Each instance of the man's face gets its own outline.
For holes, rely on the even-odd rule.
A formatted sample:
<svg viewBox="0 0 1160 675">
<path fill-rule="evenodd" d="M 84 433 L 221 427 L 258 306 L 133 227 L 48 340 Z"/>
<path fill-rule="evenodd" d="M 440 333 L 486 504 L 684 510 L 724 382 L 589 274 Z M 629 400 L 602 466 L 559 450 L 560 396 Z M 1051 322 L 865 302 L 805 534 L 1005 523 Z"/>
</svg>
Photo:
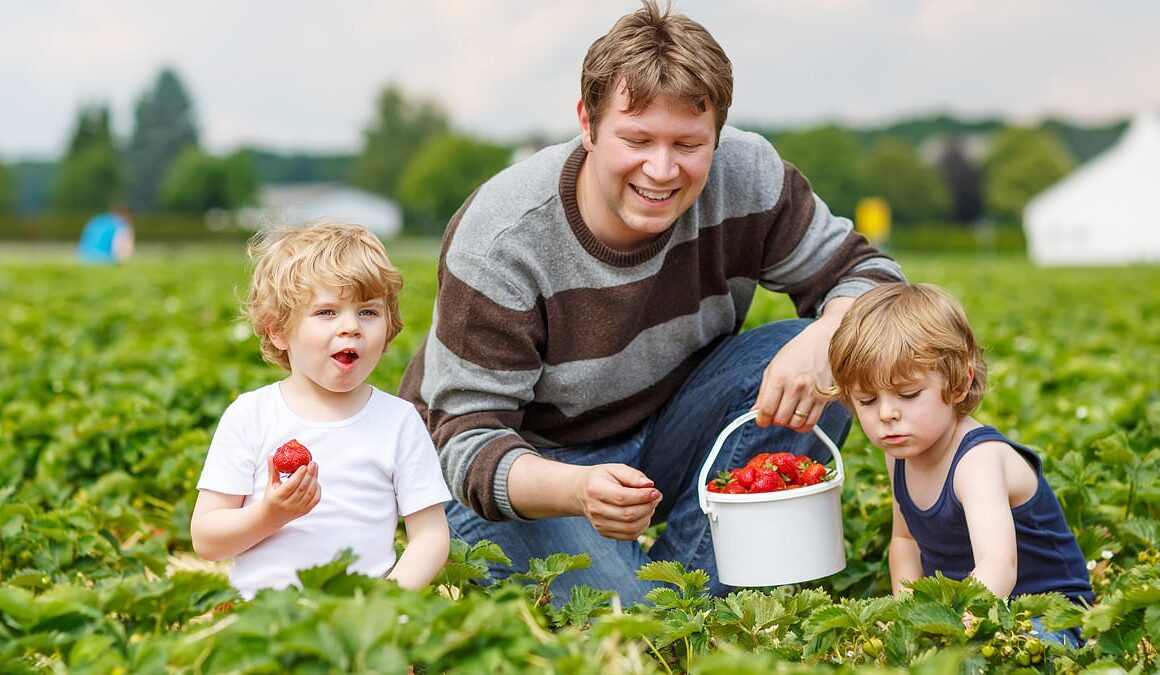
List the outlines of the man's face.
<svg viewBox="0 0 1160 675">
<path fill-rule="evenodd" d="M 627 95 L 622 86 L 614 95 L 600 121 L 596 142 L 592 140 L 592 129 L 587 111 L 581 102 L 578 107 L 583 143 L 589 153 L 581 168 L 576 191 L 582 218 L 595 236 L 611 248 L 623 251 L 637 249 L 669 228 L 693 203 L 703 190 L 712 161 L 716 142 L 715 112 L 711 109 L 701 113 L 683 102 L 659 96 L 638 114 L 627 114 Z"/>
</svg>

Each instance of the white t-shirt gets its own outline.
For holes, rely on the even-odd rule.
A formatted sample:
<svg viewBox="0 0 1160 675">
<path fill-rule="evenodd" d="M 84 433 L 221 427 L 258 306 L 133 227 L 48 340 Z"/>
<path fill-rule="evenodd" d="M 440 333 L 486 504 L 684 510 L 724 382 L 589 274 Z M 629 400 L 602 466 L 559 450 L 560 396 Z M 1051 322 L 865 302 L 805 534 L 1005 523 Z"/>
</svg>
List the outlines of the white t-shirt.
<svg viewBox="0 0 1160 675">
<path fill-rule="evenodd" d="M 385 576 L 396 560 L 393 544 L 399 515 L 405 516 L 450 499 L 435 450 L 421 418 L 410 403 L 374 388 L 366 406 L 351 418 L 334 422 L 316 422 L 300 418 L 287 407 L 277 383 L 240 395 L 223 413 L 210 446 L 197 488 L 233 495 L 245 495 L 243 505 L 263 499 L 267 480 L 267 456 L 293 438 L 308 448 L 317 464 L 322 497 L 314 510 L 288 523 L 281 530 L 235 557 L 229 580 L 248 599 L 260 588 L 279 588 L 298 584 L 296 571 L 330 562 L 338 551 L 349 547 L 360 557 L 349 570 L 371 576 Z"/>
</svg>

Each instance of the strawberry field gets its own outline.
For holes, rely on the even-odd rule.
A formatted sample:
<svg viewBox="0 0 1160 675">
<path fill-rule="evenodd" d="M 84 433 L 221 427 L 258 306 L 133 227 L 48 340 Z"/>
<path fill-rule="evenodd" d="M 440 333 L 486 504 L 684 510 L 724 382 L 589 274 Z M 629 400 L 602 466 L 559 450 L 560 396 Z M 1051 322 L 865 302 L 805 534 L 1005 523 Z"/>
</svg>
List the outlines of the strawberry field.
<svg viewBox="0 0 1160 675">
<path fill-rule="evenodd" d="M 916 672 L 1157 672 L 1160 659 L 1160 267 L 1041 271 L 1017 257 L 900 256 L 910 279 L 941 284 L 962 300 L 987 351 L 991 386 L 976 417 L 1036 449 L 1089 563 L 1098 603 L 1086 610 L 1049 595 L 1000 602 L 975 583 L 922 579 L 905 601 L 891 599 L 885 558 L 891 510 L 883 460 L 855 427 L 844 448 L 847 476 L 842 498 L 848 567 L 832 577 L 805 585 L 743 590 L 720 600 L 704 594 L 705 574 L 663 562 L 640 569 L 640 577 L 667 582 L 644 606 L 620 607 L 605 589 L 580 588 L 555 609 L 547 584 L 589 561 L 560 555 L 537 561 L 510 582 L 487 586 L 486 561 L 504 558 L 496 546 L 456 546 L 438 585 L 423 592 L 406 592 L 387 582 L 345 574 L 345 560 L 301 573 L 304 589 L 266 592 L 246 604 L 235 598 L 220 567 L 200 564 L 192 555 L 187 532 L 197 476 L 217 418 L 234 396 L 280 376 L 260 359 L 255 339 L 238 320 L 237 298 L 245 291 L 246 271 L 240 249 L 146 251 L 124 268 L 78 267 L 63 253 L 0 251 L 0 672 L 306 672 L 623 673 Z M 407 280 L 402 303 L 406 327 L 379 366 L 373 383 L 392 392 L 427 326 L 435 288 L 433 249 L 412 243 L 391 249 Z M 1032 615 L 1052 629 L 1080 625 L 1088 641 L 1080 650 L 1043 644 L 1029 630 Z M 749 318 L 751 325 L 791 314 L 788 301 L 763 295 Z M 765 537 L 803 536 L 773 525 Z"/>
</svg>

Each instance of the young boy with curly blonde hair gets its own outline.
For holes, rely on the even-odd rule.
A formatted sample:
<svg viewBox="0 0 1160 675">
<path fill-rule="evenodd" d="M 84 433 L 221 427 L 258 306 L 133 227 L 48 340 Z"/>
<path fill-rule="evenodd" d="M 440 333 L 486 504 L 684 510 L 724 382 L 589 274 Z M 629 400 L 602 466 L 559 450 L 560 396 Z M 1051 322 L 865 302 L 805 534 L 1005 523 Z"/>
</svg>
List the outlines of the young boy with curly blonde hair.
<svg viewBox="0 0 1160 675">
<path fill-rule="evenodd" d="M 1079 603 L 1094 600 L 1083 554 L 1067 524 L 1058 501 L 1044 477 L 1039 455 L 971 417 L 985 391 L 986 363 L 961 306 L 951 295 L 930 285 L 895 283 L 876 287 L 855 300 L 833 336 L 828 352 L 835 385 L 826 393 L 850 406 L 869 440 L 885 452 L 894 498 L 889 564 L 894 594 L 902 593 L 907 582 L 939 572 L 956 580 L 972 575 L 999 597 L 1056 591 Z"/>
<path fill-rule="evenodd" d="M 366 382 L 389 343 L 402 327 L 397 300 L 403 281 L 378 238 L 361 226 L 327 222 L 296 229 L 285 229 L 257 235 L 248 250 L 256 265 L 245 309 L 259 339 L 262 357 L 289 372 L 285 379 L 239 396 L 224 412 L 208 451 L 191 523 L 191 536 L 196 553 L 209 560 L 232 558 L 231 583 L 248 599 L 262 588 L 297 585 L 296 571 L 329 562 L 341 549 L 351 548 L 358 558 L 349 571 L 396 580 L 403 587 L 417 588 L 428 584 L 446 562 L 450 536 L 442 504 L 450 498 L 431 439 L 412 405 Z M 306 447 L 314 460 L 283 477 L 274 467 L 275 450 L 293 440 Z M 404 520 L 408 545 L 396 562 L 394 536 L 400 514 Z"/>
</svg>

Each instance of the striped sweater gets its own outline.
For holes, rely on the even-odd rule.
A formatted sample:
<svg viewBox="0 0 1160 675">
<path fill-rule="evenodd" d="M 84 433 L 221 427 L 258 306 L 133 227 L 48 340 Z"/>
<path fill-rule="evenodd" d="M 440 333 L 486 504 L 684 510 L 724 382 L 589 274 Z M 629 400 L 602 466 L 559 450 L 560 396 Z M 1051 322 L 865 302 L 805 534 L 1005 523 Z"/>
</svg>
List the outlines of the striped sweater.
<svg viewBox="0 0 1160 675">
<path fill-rule="evenodd" d="M 404 376 L 399 395 L 415 403 L 431 431 L 446 478 L 456 498 L 488 520 L 519 519 L 508 498 L 507 476 L 514 459 L 537 448 L 584 444 L 627 434 L 662 406 L 720 337 L 739 332 L 758 285 L 789 294 L 800 316 L 815 317 L 831 297 L 858 295 L 878 283 L 902 279 L 900 268 L 852 231 L 851 221 L 833 216 L 799 172 L 780 159 L 770 144 L 758 135 L 724 127 L 703 194 L 674 225 L 644 248 L 626 254 L 606 247 L 586 228 L 577 205 L 576 177 L 586 154 L 578 139 L 545 149 L 498 174 L 475 192 L 447 225 L 439 267 L 439 288 L 431 331 Z"/>
</svg>

